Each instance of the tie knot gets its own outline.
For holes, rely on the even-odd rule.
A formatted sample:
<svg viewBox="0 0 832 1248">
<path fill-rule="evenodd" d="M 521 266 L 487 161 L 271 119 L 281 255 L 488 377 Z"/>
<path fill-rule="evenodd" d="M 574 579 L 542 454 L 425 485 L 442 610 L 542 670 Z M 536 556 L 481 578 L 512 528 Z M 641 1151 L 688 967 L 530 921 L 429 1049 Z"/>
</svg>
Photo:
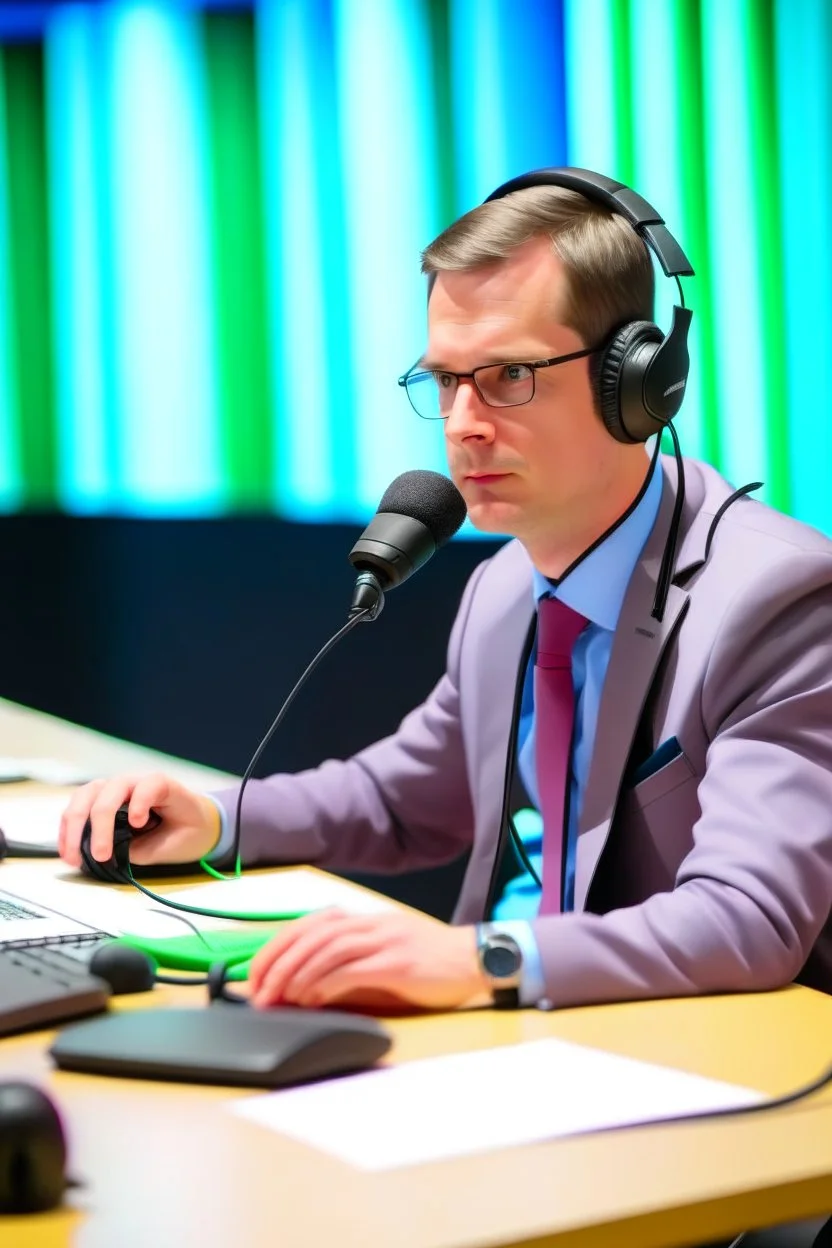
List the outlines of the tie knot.
<svg viewBox="0 0 832 1248">
<path fill-rule="evenodd" d="M 538 605 L 537 665 L 542 667 L 557 666 L 570 663 L 575 642 L 588 621 L 585 617 L 555 597 L 543 597 Z"/>
</svg>

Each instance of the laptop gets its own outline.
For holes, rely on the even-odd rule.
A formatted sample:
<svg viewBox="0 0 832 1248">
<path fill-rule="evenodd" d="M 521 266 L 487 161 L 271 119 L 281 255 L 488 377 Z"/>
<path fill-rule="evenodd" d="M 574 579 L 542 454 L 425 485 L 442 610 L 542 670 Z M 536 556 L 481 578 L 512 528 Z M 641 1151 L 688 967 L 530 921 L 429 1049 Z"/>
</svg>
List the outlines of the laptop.
<svg viewBox="0 0 832 1248">
<path fill-rule="evenodd" d="M 100 928 L 93 927 L 27 898 L 20 897 L 8 889 L 0 888 L 0 948 L 14 944 L 39 944 L 49 942 L 76 941 L 98 937 L 103 934 Z"/>
</svg>

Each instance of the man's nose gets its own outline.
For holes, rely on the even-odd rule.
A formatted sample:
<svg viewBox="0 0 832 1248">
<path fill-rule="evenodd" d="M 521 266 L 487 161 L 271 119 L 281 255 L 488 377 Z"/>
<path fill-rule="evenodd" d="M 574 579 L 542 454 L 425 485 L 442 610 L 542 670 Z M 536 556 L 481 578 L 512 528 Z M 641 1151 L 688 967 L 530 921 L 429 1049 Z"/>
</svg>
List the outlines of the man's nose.
<svg viewBox="0 0 832 1248">
<path fill-rule="evenodd" d="M 445 421 L 445 436 L 451 441 L 460 443 L 469 438 L 492 440 L 494 435 L 493 418 L 489 406 L 484 403 L 471 379 L 460 379 L 451 406 Z"/>
</svg>

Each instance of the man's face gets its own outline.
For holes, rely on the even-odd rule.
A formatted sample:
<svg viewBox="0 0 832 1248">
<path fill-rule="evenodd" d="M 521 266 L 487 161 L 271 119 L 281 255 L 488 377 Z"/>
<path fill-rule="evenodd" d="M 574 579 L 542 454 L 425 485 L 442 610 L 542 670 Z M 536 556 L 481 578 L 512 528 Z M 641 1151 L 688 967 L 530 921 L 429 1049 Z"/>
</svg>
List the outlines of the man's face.
<svg viewBox="0 0 832 1248">
<path fill-rule="evenodd" d="M 606 431 L 593 406 L 587 358 L 536 370 L 534 398 L 523 406 L 497 408 L 485 405 L 470 380 L 461 381 L 444 426 L 451 477 L 464 496 L 472 523 L 482 530 L 513 535 L 530 544 L 568 533 L 579 516 L 582 523 L 615 474 L 623 448 Z M 562 266 L 548 239 L 534 239 L 520 247 L 510 259 L 472 272 L 442 272 L 437 276 L 428 307 L 428 345 L 423 359 L 427 368 L 466 373 L 484 364 L 529 361 L 568 354 L 590 346 L 560 320 L 565 282 Z"/>
</svg>

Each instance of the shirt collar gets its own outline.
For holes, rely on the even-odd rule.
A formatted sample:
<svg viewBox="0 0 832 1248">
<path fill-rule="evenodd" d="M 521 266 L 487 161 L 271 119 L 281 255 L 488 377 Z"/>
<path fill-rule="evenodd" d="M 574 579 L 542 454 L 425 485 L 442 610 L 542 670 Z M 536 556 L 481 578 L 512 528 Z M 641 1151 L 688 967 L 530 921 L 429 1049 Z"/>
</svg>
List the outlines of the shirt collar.
<svg viewBox="0 0 832 1248">
<path fill-rule="evenodd" d="M 573 565 L 559 582 L 553 582 L 533 567 L 533 589 L 535 605 L 544 596 L 548 595 L 558 598 L 593 623 L 610 631 L 615 629 L 630 578 L 656 519 L 661 498 L 663 478 L 659 457 L 655 454 L 645 486 L 633 508 L 593 547 Z"/>
</svg>

